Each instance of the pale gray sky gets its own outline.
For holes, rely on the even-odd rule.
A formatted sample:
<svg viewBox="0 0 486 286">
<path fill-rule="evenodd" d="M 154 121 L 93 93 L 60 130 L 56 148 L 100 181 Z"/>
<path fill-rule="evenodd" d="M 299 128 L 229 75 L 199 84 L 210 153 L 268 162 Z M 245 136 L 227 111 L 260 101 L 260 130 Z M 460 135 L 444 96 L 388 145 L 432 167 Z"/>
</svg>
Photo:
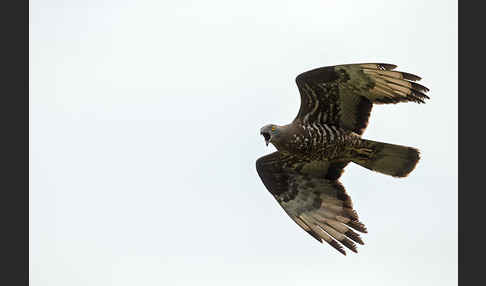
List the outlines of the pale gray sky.
<svg viewBox="0 0 486 286">
<path fill-rule="evenodd" d="M 32 286 L 125 285 L 320 285 L 333 282 L 339 285 L 457 285 L 457 1 L 199 1 L 31 0 L 30 9 L 30 277 Z M 259 128 L 268 123 L 286 124 L 296 116 L 300 99 L 294 79 L 301 72 L 321 66 L 376 61 L 397 64 L 398 69 L 423 76 L 421 83 L 429 87 L 431 100 L 424 105 L 406 104 L 375 106 L 364 138 L 417 147 L 422 151 L 422 159 L 413 173 L 406 179 L 395 179 L 350 164 L 341 180 L 352 197 L 356 209 L 370 232 L 362 237 L 366 244 L 344 257 L 326 244 L 321 245 L 299 228 L 284 212 L 263 186 L 255 170 L 255 159 L 273 151 L 259 134 Z"/>
</svg>

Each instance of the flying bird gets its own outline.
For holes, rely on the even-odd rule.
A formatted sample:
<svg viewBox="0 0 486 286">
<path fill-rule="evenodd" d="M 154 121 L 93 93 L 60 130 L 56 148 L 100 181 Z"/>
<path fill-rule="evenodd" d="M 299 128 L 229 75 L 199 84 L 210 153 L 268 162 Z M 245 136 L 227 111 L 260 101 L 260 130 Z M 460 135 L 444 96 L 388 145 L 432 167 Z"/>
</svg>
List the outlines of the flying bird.
<svg viewBox="0 0 486 286">
<path fill-rule="evenodd" d="M 267 145 L 271 143 L 276 147 L 277 151 L 256 160 L 256 169 L 264 185 L 290 217 L 303 229 L 320 242 L 324 241 L 346 256 L 343 245 L 352 251 L 357 252 L 356 243 L 364 244 L 358 232 L 367 233 L 365 225 L 360 222 L 349 195 L 339 180 L 344 168 L 350 163 L 354 163 L 370 170 L 395 177 L 406 177 L 415 167 L 420 158 L 418 149 L 410 147 L 368 140 L 361 137 L 367 125 L 373 104 L 384 104 L 404 102 L 422 103 L 429 98 L 426 94 L 427 88 L 415 82 L 422 78 L 410 73 L 395 71 L 396 65 L 379 63 L 366 63 L 330 66 L 314 69 L 298 75 L 296 81 L 301 99 L 300 108 L 296 117 L 290 124 L 281 126 L 273 124 L 266 125 L 259 130 Z"/>
</svg>

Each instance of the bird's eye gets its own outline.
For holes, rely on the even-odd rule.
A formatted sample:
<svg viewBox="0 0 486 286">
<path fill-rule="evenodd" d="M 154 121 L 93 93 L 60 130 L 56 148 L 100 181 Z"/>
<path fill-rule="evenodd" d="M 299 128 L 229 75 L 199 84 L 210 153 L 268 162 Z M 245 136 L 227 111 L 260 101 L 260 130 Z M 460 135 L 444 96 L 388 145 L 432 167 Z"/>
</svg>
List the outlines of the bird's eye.
<svg viewBox="0 0 486 286">
<path fill-rule="evenodd" d="M 272 126 L 271 129 L 273 131 L 275 131 L 276 127 L 275 129 L 275 126 Z"/>
</svg>

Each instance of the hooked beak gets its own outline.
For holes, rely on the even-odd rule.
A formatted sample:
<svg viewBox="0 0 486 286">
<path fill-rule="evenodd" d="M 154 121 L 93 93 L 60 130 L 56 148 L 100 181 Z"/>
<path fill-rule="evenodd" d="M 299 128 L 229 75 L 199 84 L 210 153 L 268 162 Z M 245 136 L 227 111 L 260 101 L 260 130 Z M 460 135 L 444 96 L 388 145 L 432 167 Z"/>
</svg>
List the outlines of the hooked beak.
<svg viewBox="0 0 486 286">
<path fill-rule="evenodd" d="M 266 146 L 268 146 L 269 143 L 271 138 L 270 134 L 265 132 L 261 132 L 261 134 L 265 139 Z"/>
</svg>

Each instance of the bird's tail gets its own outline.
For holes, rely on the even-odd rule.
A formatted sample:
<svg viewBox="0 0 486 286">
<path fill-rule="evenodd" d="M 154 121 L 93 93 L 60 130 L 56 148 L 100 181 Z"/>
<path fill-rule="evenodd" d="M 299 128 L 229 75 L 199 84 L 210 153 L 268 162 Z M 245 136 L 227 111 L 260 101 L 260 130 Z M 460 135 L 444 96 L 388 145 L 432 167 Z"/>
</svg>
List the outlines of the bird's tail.
<svg viewBox="0 0 486 286">
<path fill-rule="evenodd" d="M 417 149 L 410 147 L 373 141 L 371 140 L 361 139 L 362 141 L 359 147 L 353 148 L 352 157 L 353 162 L 373 171 L 396 177 L 406 177 L 415 167 L 420 158 L 420 154 Z"/>
</svg>

